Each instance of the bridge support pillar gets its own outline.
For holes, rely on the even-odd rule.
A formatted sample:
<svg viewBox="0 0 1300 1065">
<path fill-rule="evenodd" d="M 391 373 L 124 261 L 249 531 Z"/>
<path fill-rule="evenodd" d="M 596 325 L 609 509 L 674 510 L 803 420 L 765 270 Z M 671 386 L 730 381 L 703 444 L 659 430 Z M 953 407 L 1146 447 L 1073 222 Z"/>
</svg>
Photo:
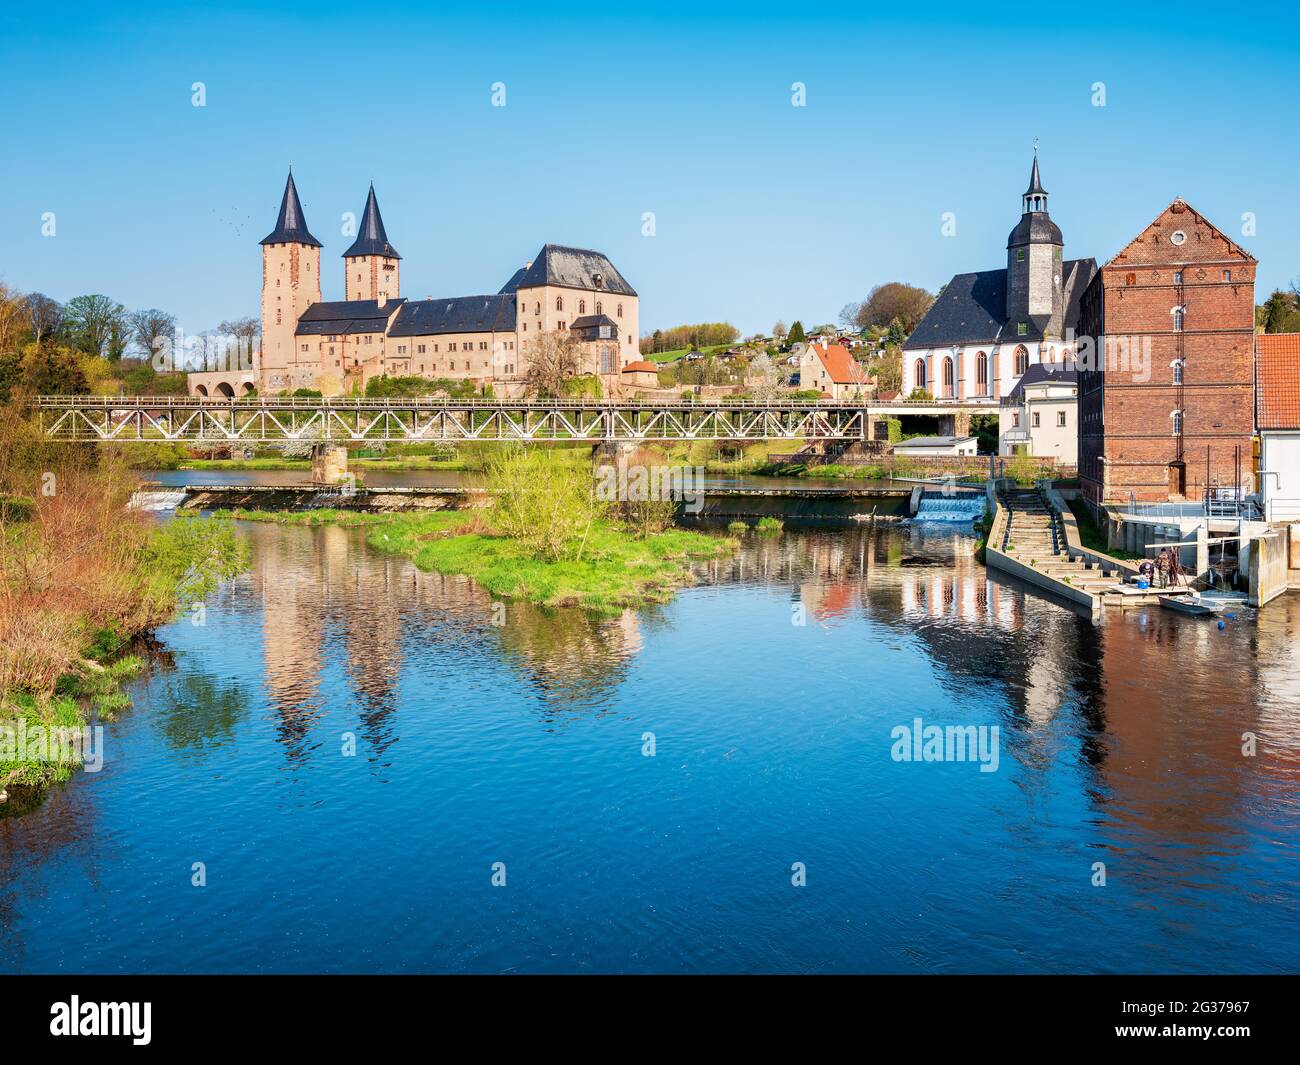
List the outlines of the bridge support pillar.
<svg viewBox="0 0 1300 1065">
<path fill-rule="evenodd" d="M 332 485 L 342 483 L 348 476 L 347 448 L 331 444 L 315 444 L 312 449 L 312 483 Z"/>
</svg>

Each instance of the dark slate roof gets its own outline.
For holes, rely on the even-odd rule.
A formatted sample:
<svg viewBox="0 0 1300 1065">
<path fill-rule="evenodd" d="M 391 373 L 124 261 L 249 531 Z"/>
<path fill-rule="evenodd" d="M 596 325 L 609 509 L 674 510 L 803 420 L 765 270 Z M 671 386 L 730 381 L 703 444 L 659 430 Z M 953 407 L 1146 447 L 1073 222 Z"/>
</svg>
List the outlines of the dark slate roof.
<svg viewBox="0 0 1300 1065">
<path fill-rule="evenodd" d="M 516 325 L 516 297 L 511 293 L 409 301 L 404 303 L 390 331 L 389 336 L 419 336 L 452 333 L 481 332 L 514 332 Z"/>
<path fill-rule="evenodd" d="M 1055 369 L 1047 364 L 1033 363 L 1021 377 L 1006 398 L 1009 402 L 1019 400 L 1023 394 L 1024 386 L 1045 383 L 1065 385 L 1077 385 L 1077 372 L 1073 369 Z"/>
<path fill-rule="evenodd" d="M 948 347 L 956 344 L 1034 341 L 1043 339 L 1035 324 L 1030 322 L 1027 336 L 1017 336 L 1015 323 L 1006 322 L 1006 269 L 954 275 L 903 346 L 908 350 Z M 1065 303 L 1063 329 L 1077 326 L 1081 296 L 1097 269 L 1095 259 L 1088 258 L 1063 262 L 1062 273 Z"/>
<path fill-rule="evenodd" d="M 598 315 L 585 315 L 574 320 L 571 324 L 570 328 L 576 330 L 592 328 L 603 326 L 609 326 L 617 328 L 617 324 L 610 318 L 603 313 Z"/>
<path fill-rule="evenodd" d="M 321 243 L 308 231 L 303 212 L 291 171 L 288 177 L 276 226 L 272 232 L 259 243 L 263 245 L 282 243 L 298 243 L 321 248 Z"/>
<path fill-rule="evenodd" d="M 346 258 L 370 255 L 376 255 L 399 259 L 401 258 L 394 247 L 389 243 L 378 207 L 373 185 L 371 184 L 357 239 L 349 249 L 342 254 Z"/>
<path fill-rule="evenodd" d="M 340 301 L 315 303 L 308 307 L 299 320 L 295 335 L 325 335 L 385 332 L 390 316 L 405 302 L 404 298 L 396 298 L 388 301 L 382 309 L 375 300 Z"/>
<path fill-rule="evenodd" d="M 1025 212 L 1009 235 L 1007 245 L 1008 249 L 1033 243 L 1045 243 L 1063 247 L 1063 238 L 1060 229 L 1051 219 L 1047 212 Z"/>
<path fill-rule="evenodd" d="M 616 295 L 636 296 L 637 294 L 603 254 L 597 251 L 546 244 L 519 280 L 512 279 L 516 289 L 545 285 L 582 289 L 596 289 L 594 278 L 597 274 L 603 279 L 599 289 Z"/>
<path fill-rule="evenodd" d="M 506 294 L 515 293 L 519 287 L 519 283 L 531 265 L 531 262 L 517 270 L 500 290 L 498 294 Z"/>
<path fill-rule="evenodd" d="M 1047 193 L 1041 182 L 1037 155 L 1035 151 L 1032 168 L 1029 186 L 1024 195 L 1026 196 L 1035 195 L 1046 195 Z"/>
</svg>

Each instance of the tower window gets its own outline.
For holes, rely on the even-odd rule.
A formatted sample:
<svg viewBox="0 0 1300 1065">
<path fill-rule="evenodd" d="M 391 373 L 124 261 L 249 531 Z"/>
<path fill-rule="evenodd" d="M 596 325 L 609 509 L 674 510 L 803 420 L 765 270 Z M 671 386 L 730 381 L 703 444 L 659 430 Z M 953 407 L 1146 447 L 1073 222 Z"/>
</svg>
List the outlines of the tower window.
<svg viewBox="0 0 1300 1065">
<path fill-rule="evenodd" d="M 1021 321 L 1017 326 L 1017 335 L 1022 336 L 1027 336 L 1027 323 Z"/>
<path fill-rule="evenodd" d="M 1026 257 L 1025 249 L 1017 249 L 1017 262 L 1024 262 Z"/>
</svg>

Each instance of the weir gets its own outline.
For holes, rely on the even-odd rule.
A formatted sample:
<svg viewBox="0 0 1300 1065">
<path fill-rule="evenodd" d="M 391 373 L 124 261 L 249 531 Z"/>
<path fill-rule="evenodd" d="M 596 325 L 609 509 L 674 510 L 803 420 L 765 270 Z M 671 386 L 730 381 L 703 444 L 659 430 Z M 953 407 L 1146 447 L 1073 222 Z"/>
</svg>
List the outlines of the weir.
<svg viewBox="0 0 1300 1065">
<path fill-rule="evenodd" d="M 983 514 L 986 504 L 985 496 L 981 493 L 963 493 L 948 495 L 938 492 L 926 492 L 922 496 L 913 520 L 921 522 L 970 523 Z"/>
</svg>

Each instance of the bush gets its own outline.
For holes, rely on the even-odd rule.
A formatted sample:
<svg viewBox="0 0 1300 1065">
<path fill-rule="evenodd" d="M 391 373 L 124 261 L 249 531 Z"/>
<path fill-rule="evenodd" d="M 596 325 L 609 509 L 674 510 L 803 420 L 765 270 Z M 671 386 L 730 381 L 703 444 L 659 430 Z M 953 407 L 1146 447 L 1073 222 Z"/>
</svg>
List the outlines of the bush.
<svg viewBox="0 0 1300 1065">
<path fill-rule="evenodd" d="M 589 469 L 562 462 L 548 451 L 513 446 L 503 449 L 488 465 L 486 486 L 495 496 L 492 524 L 504 535 L 523 545 L 534 558 L 552 561 L 581 557 L 585 536 L 607 508 L 596 499 L 595 484 Z"/>
</svg>

